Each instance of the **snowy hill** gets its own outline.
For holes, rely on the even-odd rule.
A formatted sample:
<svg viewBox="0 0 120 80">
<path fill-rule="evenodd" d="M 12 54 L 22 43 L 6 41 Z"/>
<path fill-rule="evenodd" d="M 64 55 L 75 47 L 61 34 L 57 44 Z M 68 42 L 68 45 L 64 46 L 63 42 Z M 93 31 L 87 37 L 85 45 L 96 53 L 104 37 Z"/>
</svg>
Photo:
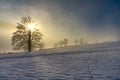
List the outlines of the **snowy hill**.
<svg viewBox="0 0 120 80">
<path fill-rule="evenodd" d="M 120 42 L 119 41 L 117 42 L 113 42 L 103 43 L 95 44 L 91 44 L 84 46 L 82 46 L 82 47 L 78 45 L 76 46 L 77 45 L 65 47 L 58 48 L 54 48 L 46 50 L 45 51 L 50 53 L 51 51 L 51 53 L 54 52 L 59 52 L 57 53 L 62 52 L 69 52 L 74 51 L 72 52 L 76 51 L 74 52 L 81 51 L 91 51 L 95 50 L 93 51 L 107 50 L 115 50 L 120 49 Z"/>
<path fill-rule="evenodd" d="M 120 42 L 119 41 L 117 42 L 112 42 L 97 44 L 90 44 L 85 46 L 81 46 L 77 45 L 65 47 L 54 48 L 46 49 L 41 51 L 31 52 L 30 53 L 26 52 L 13 54 L 2 54 L 0 55 L 0 59 L 5 58 L 12 58 L 15 57 L 13 58 L 24 57 L 30 57 L 44 55 L 49 55 L 60 54 L 58 53 L 62 54 L 66 53 L 64 54 L 79 53 L 88 53 L 97 52 L 101 52 L 110 51 L 108 52 L 115 51 L 119 51 L 120 49 Z"/>
<path fill-rule="evenodd" d="M 0 80 L 120 80 L 120 42 L 110 42 L 112 43 L 93 44 L 81 47 L 79 46 L 72 46 L 61 48 L 47 49 L 42 51 L 36 52 L 27 53 L 7 54 L 1 54 L 0 57 Z"/>
</svg>

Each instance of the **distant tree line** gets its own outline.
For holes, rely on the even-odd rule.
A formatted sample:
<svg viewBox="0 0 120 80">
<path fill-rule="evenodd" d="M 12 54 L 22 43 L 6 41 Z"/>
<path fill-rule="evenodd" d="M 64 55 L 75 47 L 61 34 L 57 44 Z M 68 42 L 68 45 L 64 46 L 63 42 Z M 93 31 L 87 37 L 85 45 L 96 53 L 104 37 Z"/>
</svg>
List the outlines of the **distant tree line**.
<svg viewBox="0 0 120 80">
<path fill-rule="evenodd" d="M 79 38 L 81 39 L 76 39 L 74 43 L 76 44 L 74 45 L 78 45 L 83 46 L 88 44 L 88 41 L 83 38 Z"/>
<path fill-rule="evenodd" d="M 68 44 L 69 40 L 66 38 L 54 44 L 55 49 L 57 47 L 64 47 L 68 46 Z M 79 38 L 81 39 L 75 39 L 74 44 L 77 45 L 84 46 L 88 44 L 88 41 L 83 38 Z"/>
<path fill-rule="evenodd" d="M 66 47 L 68 44 L 69 40 L 66 38 L 54 44 L 54 47 Z"/>
</svg>

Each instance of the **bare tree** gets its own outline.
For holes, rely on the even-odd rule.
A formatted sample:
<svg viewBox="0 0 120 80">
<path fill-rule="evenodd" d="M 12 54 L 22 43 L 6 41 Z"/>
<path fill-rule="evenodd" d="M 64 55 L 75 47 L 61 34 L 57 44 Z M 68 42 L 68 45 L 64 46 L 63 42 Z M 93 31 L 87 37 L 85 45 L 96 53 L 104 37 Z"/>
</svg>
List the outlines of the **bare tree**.
<svg viewBox="0 0 120 80">
<path fill-rule="evenodd" d="M 88 41 L 84 41 L 84 45 L 87 45 L 88 43 Z"/>
<path fill-rule="evenodd" d="M 54 45 L 55 49 L 58 45 L 56 42 Z"/>
<path fill-rule="evenodd" d="M 81 47 L 82 46 L 84 45 L 84 38 L 81 38 L 79 42 Z"/>
<path fill-rule="evenodd" d="M 54 44 L 54 47 L 64 47 L 68 45 L 69 40 L 66 38 L 63 40 L 59 41 L 59 42 Z"/>
<path fill-rule="evenodd" d="M 35 23 L 31 17 L 23 17 L 20 22 L 21 23 L 17 23 L 17 29 L 13 34 L 11 42 L 12 41 L 13 50 L 21 50 L 30 52 L 35 49 L 36 49 L 37 47 L 38 49 L 41 44 L 42 36 L 43 36 L 40 31 L 40 30 L 36 28 L 35 27 L 34 30 L 31 30 L 32 27 L 33 29 L 33 23 L 34 24 L 36 24 Z M 34 27 L 36 26 L 37 25 L 34 25 Z"/>
<path fill-rule="evenodd" d="M 80 47 L 81 46 L 87 45 L 88 41 L 87 41 L 83 38 L 81 38 L 79 42 L 80 43 Z"/>
<path fill-rule="evenodd" d="M 63 41 L 64 46 L 67 46 L 68 45 L 68 41 L 69 41 L 66 37 Z"/>
<path fill-rule="evenodd" d="M 74 41 L 76 46 L 77 45 L 79 44 L 79 40 L 77 39 Z"/>
</svg>

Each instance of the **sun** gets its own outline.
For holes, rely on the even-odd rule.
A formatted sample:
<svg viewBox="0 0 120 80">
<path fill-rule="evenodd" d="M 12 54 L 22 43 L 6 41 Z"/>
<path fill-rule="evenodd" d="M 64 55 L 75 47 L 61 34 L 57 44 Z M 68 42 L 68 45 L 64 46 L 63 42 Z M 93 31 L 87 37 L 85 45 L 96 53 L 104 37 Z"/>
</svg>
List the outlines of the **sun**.
<svg viewBox="0 0 120 80">
<path fill-rule="evenodd" d="M 36 25 L 36 23 L 30 23 L 27 25 L 29 30 L 33 31 L 35 29 Z"/>
</svg>

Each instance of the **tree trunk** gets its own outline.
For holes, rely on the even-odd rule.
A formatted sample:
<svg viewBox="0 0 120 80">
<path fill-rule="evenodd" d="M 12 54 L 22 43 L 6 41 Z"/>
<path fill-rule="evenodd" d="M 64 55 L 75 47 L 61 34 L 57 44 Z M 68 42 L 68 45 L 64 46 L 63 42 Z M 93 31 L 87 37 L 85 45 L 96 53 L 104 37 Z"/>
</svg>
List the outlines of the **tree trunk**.
<svg viewBox="0 0 120 80">
<path fill-rule="evenodd" d="M 31 44 L 31 30 L 29 30 L 28 37 L 28 52 L 31 52 L 32 51 Z"/>
</svg>

